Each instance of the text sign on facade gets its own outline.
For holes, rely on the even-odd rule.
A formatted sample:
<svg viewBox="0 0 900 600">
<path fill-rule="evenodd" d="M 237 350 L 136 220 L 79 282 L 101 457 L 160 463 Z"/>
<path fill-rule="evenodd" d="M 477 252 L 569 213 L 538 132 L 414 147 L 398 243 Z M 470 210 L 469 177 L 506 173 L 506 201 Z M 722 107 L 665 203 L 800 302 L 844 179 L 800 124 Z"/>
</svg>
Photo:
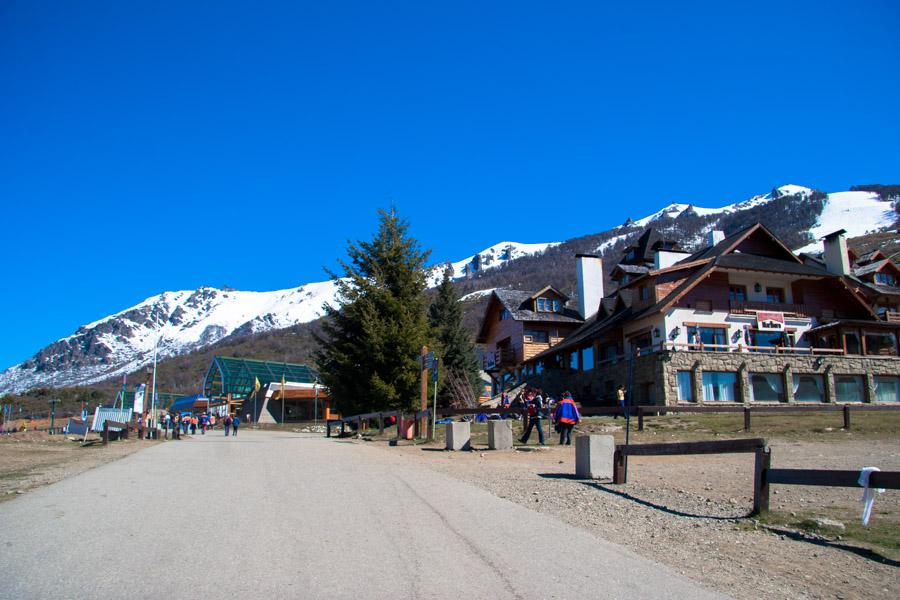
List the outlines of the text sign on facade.
<svg viewBox="0 0 900 600">
<path fill-rule="evenodd" d="M 757 312 L 757 328 L 761 331 L 783 331 L 785 327 L 785 322 L 784 313 L 778 312 Z"/>
</svg>

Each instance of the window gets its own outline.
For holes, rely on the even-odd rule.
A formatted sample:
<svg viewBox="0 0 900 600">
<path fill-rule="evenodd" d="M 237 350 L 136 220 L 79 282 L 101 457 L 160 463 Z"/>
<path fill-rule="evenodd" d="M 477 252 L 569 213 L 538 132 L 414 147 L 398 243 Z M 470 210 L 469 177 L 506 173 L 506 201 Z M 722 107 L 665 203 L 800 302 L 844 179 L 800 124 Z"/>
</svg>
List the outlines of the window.
<svg viewBox="0 0 900 600">
<path fill-rule="evenodd" d="M 900 395 L 900 388 L 897 377 L 881 376 L 874 377 L 875 389 L 875 402 L 890 402 L 895 403 L 900 401 L 899 393 Z"/>
<path fill-rule="evenodd" d="M 846 346 L 846 350 L 848 354 L 861 354 L 861 346 L 858 334 L 855 332 L 848 332 L 845 334 Z"/>
<path fill-rule="evenodd" d="M 729 302 L 746 302 L 747 296 L 746 287 L 742 285 L 729 285 Z"/>
<path fill-rule="evenodd" d="M 644 285 L 639 287 L 639 296 L 640 300 L 648 300 L 650 296 L 648 286 Z"/>
<path fill-rule="evenodd" d="M 864 402 L 864 377 L 857 375 L 834 375 L 834 382 L 836 401 L 841 402 Z"/>
<path fill-rule="evenodd" d="M 552 308 L 553 312 L 559 312 L 561 308 L 561 301 L 559 300 L 553 300 L 552 303 Z"/>
<path fill-rule="evenodd" d="M 704 312 L 711 313 L 712 311 L 712 302 L 709 300 L 697 300 L 695 303 L 695 310 L 700 312 Z"/>
<path fill-rule="evenodd" d="M 578 351 L 569 354 L 569 368 L 574 371 L 578 371 Z"/>
<path fill-rule="evenodd" d="M 538 376 L 539 375 L 544 372 L 544 362 L 542 361 L 538 361 L 536 365 L 535 372 Z"/>
<path fill-rule="evenodd" d="M 508 310 L 503 308 L 500 312 L 499 319 L 501 321 L 507 320 L 510 318 L 510 314 Z"/>
<path fill-rule="evenodd" d="M 727 328 L 722 327 L 702 326 L 694 326 L 688 330 L 691 331 L 690 343 L 698 345 L 702 344 L 705 346 L 726 346 L 728 342 L 727 339 Z"/>
<path fill-rule="evenodd" d="M 527 329 L 523 331 L 526 342 L 541 343 L 548 343 L 549 339 L 548 332 L 546 331 L 534 330 L 527 330 Z"/>
<path fill-rule="evenodd" d="M 814 374 L 793 374 L 793 388 L 794 400 L 798 402 L 824 402 L 825 398 L 824 387 L 824 380 L 822 375 Z"/>
<path fill-rule="evenodd" d="M 630 250 L 626 253 L 625 260 L 633 260 L 635 257 L 635 252 L 634 250 Z"/>
<path fill-rule="evenodd" d="M 582 360 L 583 370 L 586 371 L 593 369 L 595 365 L 594 360 L 594 350 L 592 346 L 590 347 L 586 347 L 581 350 L 582 356 Z"/>
<path fill-rule="evenodd" d="M 652 349 L 652 341 L 649 332 L 633 337 L 630 341 L 633 353 L 636 349 L 639 355 L 649 354 Z"/>
<path fill-rule="evenodd" d="M 542 297 L 537 299 L 536 304 L 537 312 L 557 312 L 561 309 L 561 304 L 560 300 L 556 299 L 544 298 Z"/>
<path fill-rule="evenodd" d="M 692 373 L 689 371 L 677 371 L 677 400 L 680 402 L 693 402 L 694 400 L 692 390 Z"/>
<path fill-rule="evenodd" d="M 875 273 L 875 283 L 879 284 L 891 286 L 896 286 L 896 279 L 894 275 L 886 273 Z"/>
<path fill-rule="evenodd" d="M 766 302 L 771 303 L 785 303 L 784 289 L 780 288 L 770 287 L 766 287 Z"/>
<path fill-rule="evenodd" d="M 615 362 L 618 354 L 618 346 L 615 344 L 611 344 L 604 347 L 602 353 L 603 360 L 606 361 Z"/>
<path fill-rule="evenodd" d="M 757 373 L 752 373 L 749 375 L 750 383 L 751 398 L 753 401 L 768 402 L 782 402 L 785 400 L 781 374 Z"/>
<path fill-rule="evenodd" d="M 771 348 L 773 349 L 785 347 L 792 347 L 795 345 L 793 333 L 783 332 L 773 332 L 767 331 L 751 330 L 751 345 L 760 348 Z"/>
<path fill-rule="evenodd" d="M 722 401 L 733 402 L 737 400 L 736 387 L 737 378 L 735 373 L 711 371 L 703 371 L 702 378 L 704 397 L 704 401 Z"/>
<path fill-rule="evenodd" d="M 879 332 L 865 331 L 864 336 L 867 354 L 873 355 L 892 356 L 897 356 L 896 340 L 892 332 Z"/>
</svg>

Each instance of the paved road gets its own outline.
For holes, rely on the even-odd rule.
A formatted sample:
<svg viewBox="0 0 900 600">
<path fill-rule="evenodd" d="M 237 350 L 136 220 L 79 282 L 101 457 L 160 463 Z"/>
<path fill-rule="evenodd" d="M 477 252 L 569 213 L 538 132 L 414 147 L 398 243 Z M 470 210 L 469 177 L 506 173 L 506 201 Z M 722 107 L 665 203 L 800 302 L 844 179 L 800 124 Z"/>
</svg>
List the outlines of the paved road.
<svg viewBox="0 0 900 600">
<path fill-rule="evenodd" d="M 218 434 L 162 444 L 0 505 L 0 598 L 229 598 L 236 600 L 259 598 L 678 598 L 719 598 L 670 570 L 553 519 L 365 445 L 306 435 L 242 431 L 237 439 Z M 558 559 L 563 568 L 551 568 Z"/>
</svg>

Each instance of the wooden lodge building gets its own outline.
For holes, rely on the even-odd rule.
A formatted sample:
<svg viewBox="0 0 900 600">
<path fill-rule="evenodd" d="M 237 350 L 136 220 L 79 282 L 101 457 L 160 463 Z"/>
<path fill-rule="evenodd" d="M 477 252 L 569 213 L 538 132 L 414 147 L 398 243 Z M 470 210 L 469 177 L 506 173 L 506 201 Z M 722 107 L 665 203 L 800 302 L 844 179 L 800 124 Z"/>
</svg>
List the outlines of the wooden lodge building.
<svg viewBox="0 0 900 600">
<path fill-rule="evenodd" d="M 796 255 L 765 227 L 757 224 L 727 236 L 711 231 L 706 247 L 689 255 L 650 229 L 609 273 L 618 288 L 604 295 L 601 259 L 590 256 L 577 256 L 579 306 L 574 316 L 559 293 L 559 315 L 572 319 L 543 325 L 557 330 L 557 338 L 547 338 L 547 349 L 526 346 L 525 332 L 540 323 L 528 320 L 533 309 L 517 315 L 519 327 L 504 325 L 501 312 L 507 305 L 500 289 L 492 297 L 478 336 L 487 354 L 501 357 L 491 372 L 498 383 L 529 381 L 555 395 L 569 389 L 584 404 L 613 404 L 616 387 L 625 384 L 636 404 L 848 402 L 900 402 L 900 365 L 898 335 L 900 328 L 900 270 L 880 252 L 858 258 L 848 251 L 843 231 L 827 236 L 823 256 Z M 537 296 L 518 291 L 519 308 L 548 293 L 545 288 Z M 522 352 L 504 354 L 520 337 Z"/>
</svg>

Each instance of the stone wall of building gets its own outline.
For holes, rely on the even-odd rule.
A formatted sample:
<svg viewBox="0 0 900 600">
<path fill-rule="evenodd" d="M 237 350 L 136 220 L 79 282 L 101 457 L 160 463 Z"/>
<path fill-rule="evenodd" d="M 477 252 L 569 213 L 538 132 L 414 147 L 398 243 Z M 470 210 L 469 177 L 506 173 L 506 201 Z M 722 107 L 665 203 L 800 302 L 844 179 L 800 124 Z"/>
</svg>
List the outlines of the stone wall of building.
<svg viewBox="0 0 900 600">
<path fill-rule="evenodd" d="M 576 371 L 568 369 L 551 369 L 528 379 L 528 384 L 543 388 L 546 393 L 557 397 L 565 391 L 571 391 L 577 401 L 585 405 L 615 405 L 615 388 L 632 378 L 635 404 L 678 404 L 677 372 L 691 371 L 693 398 L 695 402 L 708 402 L 703 396 L 702 375 L 704 371 L 723 371 L 737 374 L 737 402 L 750 403 L 750 373 L 779 374 L 787 402 L 793 404 L 793 374 L 814 374 L 823 375 L 825 402 L 836 402 L 834 375 L 856 375 L 864 378 L 864 402 L 873 402 L 875 398 L 875 376 L 900 376 L 900 358 L 871 356 L 788 356 L 783 354 L 676 351 L 664 351 L 635 358 L 632 366 L 626 360 L 587 371 Z"/>
</svg>

